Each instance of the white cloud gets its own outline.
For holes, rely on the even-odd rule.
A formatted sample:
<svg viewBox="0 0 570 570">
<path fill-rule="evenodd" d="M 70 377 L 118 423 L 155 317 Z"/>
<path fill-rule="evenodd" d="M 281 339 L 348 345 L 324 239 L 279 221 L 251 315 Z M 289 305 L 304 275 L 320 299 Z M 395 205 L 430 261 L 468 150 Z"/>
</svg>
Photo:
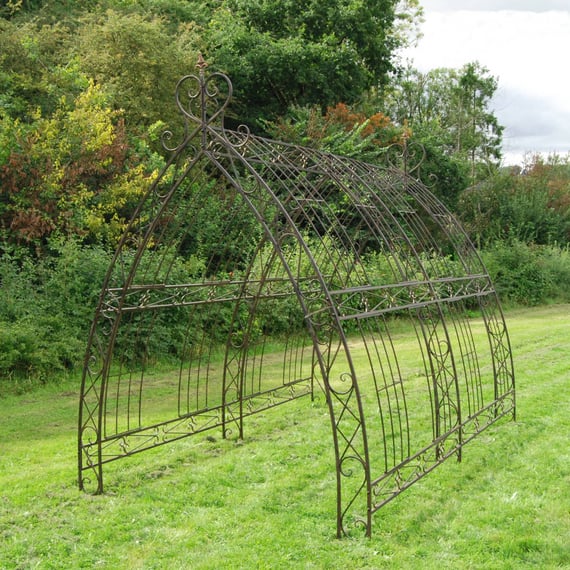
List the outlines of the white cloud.
<svg viewBox="0 0 570 570">
<path fill-rule="evenodd" d="M 570 109 L 545 104 L 541 98 L 513 89 L 505 89 L 497 93 L 493 103 L 499 122 L 506 127 L 503 139 L 503 148 L 506 163 L 519 163 L 526 152 L 533 153 L 537 152 L 546 154 L 555 153 L 564 155 L 570 151 L 569 139 Z"/>
<path fill-rule="evenodd" d="M 440 67 L 458 68 L 469 62 L 477 61 L 487 68 L 499 80 L 499 90 L 495 99 L 495 110 L 500 122 L 505 126 L 505 150 L 510 161 L 521 158 L 525 152 L 544 152 L 555 151 L 565 153 L 570 151 L 570 76 L 567 72 L 566 60 L 570 51 L 570 0 L 561 1 L 478 0 L 425 0 L 424 4 L 426 12 L 426 21 L 423 27 L 424 36 L 417 47 L 403 53 L 404 57 L 412 60 L 413 65 L 423 71 Z M 569 8 L 564 11 L 538 11 L 538 7 L 558 7 L 562 4 Z M 493 10 L 465 10 L 475 5 L 479 7 L 492 5 Z M 517 4 L 518 10 L 499 8 Z M 535 12 L 521 10 L 522 5 Z M 431 8 L 440 5 L 439 11 Z"/>
</svg>

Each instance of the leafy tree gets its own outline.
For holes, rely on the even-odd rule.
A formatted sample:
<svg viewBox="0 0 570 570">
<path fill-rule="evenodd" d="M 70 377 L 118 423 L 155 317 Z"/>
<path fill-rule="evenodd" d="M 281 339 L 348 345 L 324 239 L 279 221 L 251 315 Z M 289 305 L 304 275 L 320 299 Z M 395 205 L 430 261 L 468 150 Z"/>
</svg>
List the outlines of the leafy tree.
<svg viewBox="0 0 570 570">
<path fill-rule="evenodd" d="M 488 75 L 488 70 L 475 63 L 469 63 L 460 70 L 457 81 L 452 91 L 452 98 L 454 111 L 452 115 L 454 127 L 451 132 L 456 141 L 456 151 L 461 157 L 462 153 L 469 158 L 472 170 L 471 175 L 475 181 L 475 167 L 477 163 L 485 165 L 497 164 L 501 157 L 500 149 L 503 129 L 492 112 L 487 108 L 498 86 L 497 79 Z"/>
<path fill-rule="evenodd" d="M 174 103 L 174 92 L 177 81 L 185 74 L 193 72 L 197 58 L 197 50 L 192 46 L 195 39 L 191 30 L 179 28 L 175 36 L 163 18 L 134 12 L 109 11 L 85 15 L 78 33 L 76 54 L 81 64 L 81 70 L 104 88 L 115 108 L 123 110 L 130 132 L 142 136 L 152 124 L 162 120 L 172 128 L 179 120 L 179 114 Z"/>
<path fill-rule="evenodd" d="M 424 12 L 419 0 L 400 0 L 397 5 L 396 10 L 396 15 L 393 32 L 396 39 L 396 44 L 402 47 L 416 46 L 418 41 L 422 37 L 421 26 L 424 22 Z"/>
<path fill-rule="evenodd" d="M 459 70 L 451 69 L 438 69 L 423 73 L 409 66 L 382 95 L 386 112 L 399 124 L 407 123 L 414 133 L 418 134 L 421 142 L 425 133 L 430 133 L 432 140 L 438 140 L 441 152 L 469 165 L 471 183 L 486 177 L 498 166 L 501 156 L 501 147 L 503 127 L 499 125 L 494 113 L 489 109 L 489 104 L 498 86 L 496 78 L 490 76 L 488 70 L 477 63 L 468 63 Z"/>
<path fill-rule="evenodd" d="M 324 2 L 320 0 L 226 0 L 214 14 L 205 31 L 209 49 L 207 54 L 217 66 L 227 72 L 233 81 L 238 105 L 235 111 L 241 120 L 252 122 L 260 118 L 271 119 L 284 114 L 289 106 L 319 105 L 322 109 L 340 102 L 350 103 L 356 101 L 367 88 L 379 83 L 384 84 L 393 68 L 393 54 L 402 38 L 394 33 L 397 0 L 372 0 L 367 2 L 339 0 Z"/>
</svg>

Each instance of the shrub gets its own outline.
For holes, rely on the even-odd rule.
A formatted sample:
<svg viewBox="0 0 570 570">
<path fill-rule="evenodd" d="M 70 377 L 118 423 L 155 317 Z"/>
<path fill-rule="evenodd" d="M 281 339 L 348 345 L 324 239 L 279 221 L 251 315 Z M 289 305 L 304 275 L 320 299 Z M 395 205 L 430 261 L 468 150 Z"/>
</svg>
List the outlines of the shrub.
<svg viewBox="0 0 570 570">
<path fill-rule="evenodd" d="M 557 246 L 549 246 L 542 249 L 541 258 L 542 264 L 548 274 L 550 289 L 548 295 L 550 299 L 561 302 L 570 302 L 570 249 L 567 245 L 564 249 Z"/>
<path fill-rule="evenodd" d="M 0 322 L 0 375 L 5 377 L 12 378 L 26 377 L 41 364 L 41 355 L 38 349 L 38 337 L 37 332 L 31 324 L 27 323 L 15 323 Z"/>
<path fill-rule="evenodd" d="M 507 302 L 525 305 L 538 305 L 552 300 L 566 302 L 570 299 L 570 254 L 567 248 L 561 248 L 557 246 L 543 246 L 531 245 L 518 241 L 506 242 L 500 241 L 482 252 L 482 256 L 500 297 Z"/>
<path fill-rule="evenodd" d="M 51 244 L 50 257 L 38 260 L 21 250 L 5 251 L 0 260 L 0 383 L 25 379 L 46 381 L 66 370 L 72 369 L 81 362 L 91 318 L 105 272 L 111 256 L 100 248 L 82 247 L 71 241 Z"/>
<path fill-rule="evenodd" d="M 27 319 L 14 322 L 0 321 L 0 393 L 7 391 L 21 390 L 24 382 L 45 382 L 52 381 L 60 377 L 62 373 L 74 367 L 77 363 L 82 354 L 82 344 L 80 340 L 69 335 L 66 326 L 66 320 L 62 317 Z"/>
</svg>

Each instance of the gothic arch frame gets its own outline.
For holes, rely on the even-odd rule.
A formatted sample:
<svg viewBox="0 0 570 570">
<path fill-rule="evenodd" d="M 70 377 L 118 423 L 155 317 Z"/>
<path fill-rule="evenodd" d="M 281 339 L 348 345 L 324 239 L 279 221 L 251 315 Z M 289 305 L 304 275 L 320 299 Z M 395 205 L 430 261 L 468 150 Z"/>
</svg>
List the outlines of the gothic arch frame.
<svg viewBox="0 0 570 570">
<path fill-rule="evenodd" d="M 418 158 L 404 145 L 399 169 L 390 161 L 380 166 L 254 136 L 245 128 L 226 130 L 223 116 L 232 95 L 231 80 L 221 72 L 208 73 L 201 59 L 196 72 L 179 80 L 175 97 L 186 127 L 180 144 L 168 147 L 175 135 L 166 131 L 163 142 L 171 157 L 143 198 L 117 248 L 106 276 L 89 335 L 79 402 L 78 441 L 79 487 L 102 493 L 104 468 L 111 461 L 212 429 L 243 438 L 246 417 L 322 389 L 330 413 L 337 485 L 337 537 L 360 525 L 371 535 L 373 513 L 451 456 L 461 460 L 463 446 L 503 416 L 515 417 L 515 384 L 511 349 L 505 320 L 493 284 L 475 248 L 451 213 L 413 175 Z M 219 251 L 209 251 L 205 263 L 185 253 L 204 224 L 203 213 L 213 190 L 224 195 L 224 222 Z M 276 366 L 266 355 L 266 342 L 278 313 L 283 331 L 292 326 L 294 334 L 284 336 L 283 360 Z M 170 350 L 165 343 L 165 328 L 180 330 L 175 372 L 156 371 L 156 355 Z M 398 323 L 405 319 L 416 334 L 412 348 L 399 346 Z M 476 326 L 484 327 L 484 344 L 474 332 Z M 481 319 L 473 322 L 468 311 L 477 312 Z M 377 265 L 373 272 L 369 260 L 376 255 Z"/>
</svg>

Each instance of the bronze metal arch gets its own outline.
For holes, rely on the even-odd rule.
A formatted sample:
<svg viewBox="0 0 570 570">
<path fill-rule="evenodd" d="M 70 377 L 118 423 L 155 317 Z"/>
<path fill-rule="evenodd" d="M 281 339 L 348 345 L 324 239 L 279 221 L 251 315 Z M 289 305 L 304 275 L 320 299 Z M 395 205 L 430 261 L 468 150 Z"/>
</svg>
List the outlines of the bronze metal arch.
<svg viewBox="0 0 570 570">
<path fill-rule="evenodd" d="M 247 129 L 225 130 L 224 113 L 232 94 L 231 81 L 222 73 L 208 73 L 202 61 L 196 74 L 185 76 L 176 87 L 176 100 L 186 126 L 181 142 L 172 146 L 173 133 L 165 132 L 164 143 L 172 156 L 141 202 L 119 244 L 105 280 L 89 336 L 81 388 L 78 433 L 79 487 L 102 493 L 104 465 L 144 450 L 213 429 L 243 437 L 245 417 L 322 389 L 329 409 L 336 460 L 338 537 L 361 525 L 370 536 L 373 513 L 449 457 L 460 459 L 463 446 L 503 416 L 515 416 L 514 372 L 507 328 L 493 285 L 474 247 L 455 219 L 424 185 L 414 178 L 411 147 L 402 148 L 400 169 L 389 160 L 382 167 L 254 136 Z M 404 322 L 416 333 L 412 344 L 398 332 Z M 284 346 L 277 357 L 267 344 L 276 337 Z"/>
</svg>

